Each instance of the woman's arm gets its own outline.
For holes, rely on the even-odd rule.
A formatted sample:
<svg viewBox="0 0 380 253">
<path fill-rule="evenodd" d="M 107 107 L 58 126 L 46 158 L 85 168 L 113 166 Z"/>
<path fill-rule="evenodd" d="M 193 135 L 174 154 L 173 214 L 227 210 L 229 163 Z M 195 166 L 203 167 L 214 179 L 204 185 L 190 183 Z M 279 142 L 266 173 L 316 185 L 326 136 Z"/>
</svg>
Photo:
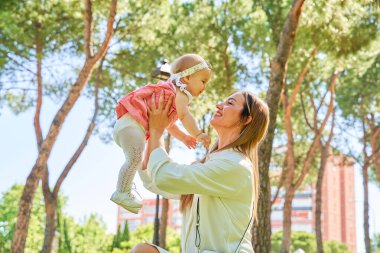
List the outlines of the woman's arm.
<svg viewBox="0 0 380 253">
<path fill-rule="evenodd" d="M 156 106 L 155 96 L 153 95 L 151 100 L 151 104 L 149 107 L 146 103 L 149 120 L 149 124 L 148 122 L 150 136 L 148 142 L 147 150 L 146 155 L 148 158 L 153 150 L 160 147 L 164 147 L 163 132 L 168 126 L 173 115 L 168 115 L 169 109 L 173 101 L 173 96 L 171 95 L 168 101 L 164 107 L 164 91 L 162 91 L 160 95 L 159 100 L 158 106 Z"/>
<path fill-rule="evenodd" d="M 233 154 L 224 153 L 221 157 L 215 158 L 204 163 L 199 163 L 188 165 L 179 164 L 172 161 L 162 148 L 156 148 L 150 155 L 147 167 L 147 171 L 151 178 L 153 183 L 159 190 L 178 195 L 187 194 L 202 194 L 211 196 L 228 197 L 238 196 L 252 181 L 252 177 L 250 167 L 250 162 L 242 158 L 240 159 L 232 158 Z"/>
<path fill-rule="evenodd" d="M 159 189 L 153 184 L 153 181 L 146 170 L 138 170 L 139 175 L 141 180 L 142 180 L 143 184 L 144 187 L 151 192 L 158 194 L 168 199 L 179 199 L 179 195 L 166 192 Z"/>
</svg>

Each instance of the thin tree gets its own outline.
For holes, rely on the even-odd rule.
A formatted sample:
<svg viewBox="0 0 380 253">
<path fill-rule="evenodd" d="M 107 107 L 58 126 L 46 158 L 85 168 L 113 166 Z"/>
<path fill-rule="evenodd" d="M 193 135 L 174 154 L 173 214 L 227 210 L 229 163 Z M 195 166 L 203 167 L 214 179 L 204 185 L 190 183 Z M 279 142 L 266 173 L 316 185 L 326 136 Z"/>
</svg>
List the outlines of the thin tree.
<svg viewBox="0 0 380 253">
<path fill-rule="evenodd" d="M 287 148 L 286 152 L 287 162 L 287 169 L 284 184 L 285 194 L 285 198 L 283 216 L 283 235 L 281 251 L 283 253 L 289 253 L 291 242 L 291 225 L 292 203 L 295 192 L 301 185 L 308 174 L 312 165 L 312 160 L 313 160 L 322 136 L 322 133 L 333 110 L 334 102 L 334 89 L 336 81 L 340 73 L 340 71 L 335 70 L 331 77 L 329 86 L 330 100 L 327 110 L 327 112 L 321 123 L 314 131 L 313 139 L 307 151 L 306 156 L 301 163 L 301 167 L 299 175 L 297 177 L 296 172 L 297 164 L 296 159 L 292 118 L 292 109 L 303 80 L 307 73 L 311 61 L 314 57 L 317 51 L 315 47 L 310 56 L 306 65 L 298 78 L 296 85 L 291 95 L 288 94 L 288 88 L 284 84 L 284 90 L 282 94 L 282 102 L 284 109 L 284 122 L 287 139 Z M 324 101 L 324 97 L 323 96 L 318 106 L 315 105 L 311 94 L 309 94 L 312 102 L 312 106 L 316 108 L 315 111 L 318 112 Z M 314 116 L 316 119 L 317 115 Z"/>
<path fill-rule="evenodd" d="M 372 164 L 378 170 L 378 161 L 380 158 L 380 143 L 379 139 L 380 131 L 380 123 L 378 122 L 376 126 L 375 119 L 373 111 L 367 115 L 363 108 L 365 97 L 362 97 L 361 100 L 361 107 L 360 105 L 362 132 L 363 133 L 362 140 L 362 149 L 363 163 L 361 163 L 362 167 L 363 179 L 363 184 L 364 198 L 363 202 L 364 206 L 363 213 L 364 211 L 364 220 L 363 224 L 364 228 L 364 238 L 366 253 L 372 253 L 370 234 L 369 227 L 369 206 L 368 177 L 368 172 Z M 367 151 L 370 149 L 370 152 Z"/>
<path fill-rule="evenodd" d="M 317 253 L 323 253 L 322 229 L 321 225 L 321 221 L 322 217 L 321 216 L 322 210 L 321 206 L 322 200 L 322 186 L 326 165 L 329 157 L 330 147 L 334 132 L 335 118 L 335 111 L 333 107 L 331 123 L 331 126 L 327 141 L 324 143 L 322 137 L 319 142 L 320 156 L 320 162 L 318 172 L 316 185 L 315 216 L 315 229 L 316 233 Z M 310 124 L 309 120 L 308 120 L 304 104 L 303 97 L 301 91 L 301 100 L 304 118 L 306 123 L 309 127 L 314 133 L 316 136 L 318 133 L 317 131 L 319 122 L 318 121 L 318 112 L 316 107 L 312 106 L 314 118 L 313 116 L 313 124 Z M 310 104 L 313 104 L 312 97 L 308 97 L 310 98 Z"/>
<path fill-rule="evenodd" d="M 344 145 L 344 149 L 348 150 L 348 153 L 356 162 L 361 168 L 363 179 L 363 202 L 364 208 L 363 223 L 365 248 L 367 253 L 372 251 L 371 246 L 371 242 L 369 226 L 369 196 L 368 187 L 370 170 L 373 169 L 379 180 L 379 174 L 375 172 L 380 170 L 378 166 L 380 159 L 380 119 L 378 111 L 380 86 L 378 80 L 380 57 L 379 53 L 367 49 L 362 52 L 363 58 L 368 62 L 372 62 L 361 76 L 357 75 L 354 67 L 348 70 L 343 82 L 338 102 L 344 118 L 348 124 L 340 127 L 342 132 L 348 137 L 343 138 L 347 144 L 351 144 L 353 138 L 357 140 L 361 150 L 355 151 L 350 150 L 352 145 Z M 354 131 L 353 135 L 349 135 L 348 127 Z"/>
<path fill-rule="evenodd" d="M 163 248 L 166 248 L 166 239 L 168 220 L 169 200 L 170 199 L 162 198 L 162 202 L 161 217 L 159 232 L 159 246 Z M 171 148 L 172 140 L 172 136 L 168 133 L 165 139 L 165 149 L 168 154 L 169 154 Z"/>
<path fill-rule="evenodd" d="M 89 124 L 84 137 L 82 141 L 73 155 L 61 173 L 54 186 L 52 191 L 49 186 L 49 171 L 47 165 L 42 179 L 42 187 L 44 196 L 46 216 L 45 233 L 44 242 L 43 247 L 41 253 L 49 253 L 52 249 L 52 245 L 55 233 L 57 223 L 56 219 L 57 215 L 57 204 L 59 191 L 61 187 L 63 182 L 69 173 L 87 145 L 90 138 L 92 134 L 94 129 L 99 108 L 98 97 L 99 86 L 100 86 L 102 75 L 102 69 L 104 58 L 103 57 L 98 68 L 94 88 L 94 110 L 92 118 Z"/>
<path fill-rule="evenodd" d="M 45 175 L 47 163 L 49 156 L 66 118 L 78 99 L 85 85 L 90 77 L 96 63 L 105 55 L 113 34 L 113 25 L 116 13 L 117 0 L 113 0 L 111 4 L 109 17 L 107 23 L 107 29 L 105 37 L 97 53 L 94 55 L 93 42 L 93 20 L 91 4 L 91 0 L 85 0 L 85 13 L 84 24 L 85 22 L 84 36 L 85 40 L 84 47 L 86 58 L 82 68 L 76 80 L 69 92 L 64 103 L 58 111 L 53 120 L 45 139 L 41 143 L 36 161 L 26 181 L 19 205 L 19 209 L 14 237 L 12 243 L 12 247 L 11 252 L 18 253 L 24 252 L 25 243 L 30 219 L 30 212 L 35 191 L 41 178 Z M 37 135 L 42 139 L 42 132 L 38 132 Z M 36 131 L 39 131 L 37 126 Z M 37 115 L 39 116 L 39 111 Z"/>
</svg>

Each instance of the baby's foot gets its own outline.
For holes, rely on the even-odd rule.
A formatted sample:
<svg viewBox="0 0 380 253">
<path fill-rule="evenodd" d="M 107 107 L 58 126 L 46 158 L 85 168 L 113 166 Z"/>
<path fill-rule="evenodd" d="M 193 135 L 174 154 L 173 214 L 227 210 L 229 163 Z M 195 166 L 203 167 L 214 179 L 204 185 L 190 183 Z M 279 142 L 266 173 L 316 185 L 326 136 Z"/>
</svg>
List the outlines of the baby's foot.
<svg viewBox="0 0 380 253">
<path fill-rule="evenodd" d="M 141 201 L 140 201 L 129 191 L 130 192 L 125 192 L 115 191 L 112 195 L 110 199 L 115 203 L 119 205 L 125 209 L 133 213 L 137 214 L 139 210 L 140 210 L 142 206 Z"/>
</svg>

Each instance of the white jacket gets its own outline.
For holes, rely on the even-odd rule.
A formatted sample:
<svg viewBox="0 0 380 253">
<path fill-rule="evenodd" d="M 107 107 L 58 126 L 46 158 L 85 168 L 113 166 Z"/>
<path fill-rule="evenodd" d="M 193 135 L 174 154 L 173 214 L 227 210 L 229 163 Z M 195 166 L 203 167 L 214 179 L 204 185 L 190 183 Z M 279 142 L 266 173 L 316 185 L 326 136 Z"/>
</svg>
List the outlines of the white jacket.
<svg viewBox="0 0 380 253">
<path fill-rule="evenodd" d="M 183 194 L 195 194 L 192 205 L 184 214 L 181 245 L 183 253 L 196 253 L 197 249 L 195 245 L 196 227 L 195 229 L 197 213 L 196 209 L 198 197 L 200 201 L 200 235 L 201 241 L 200 250 L 212 250 L 221 253 L 234 253 L 242 239 L 238 252 L 245 253 L 254 253 L 251 243 L 251 232 L 252 222 L 253 195 L 252 164 L 244 155 L 231 149 L 224 150 L 210 154 L 204 164 L 198 163 L 190 165 L 183 165 L 172 162 L 165 151 L 161 148 L 156 148 L 150 155 L 146 171 L 140 171 L 140 176 L 146 188 L 167 198 L 177 198 Z"/>
</svg>

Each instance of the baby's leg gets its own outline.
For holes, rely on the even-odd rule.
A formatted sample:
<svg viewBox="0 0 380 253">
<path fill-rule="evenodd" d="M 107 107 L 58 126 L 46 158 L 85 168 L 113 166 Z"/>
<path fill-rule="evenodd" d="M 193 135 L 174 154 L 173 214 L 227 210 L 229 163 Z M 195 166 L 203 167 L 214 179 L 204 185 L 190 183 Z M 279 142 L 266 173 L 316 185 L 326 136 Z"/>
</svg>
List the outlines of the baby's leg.
<svg viewBox="0 0 380 253">
<path fill-rule="evenodd" d="M 122 166 L 119 172 L 117 187 L 117 190 L 113 194 L 111 198 L 112 201 L 126 209 L 136 214 L 142 206 L 140 201 L 135 198 L 131 191 L 133 180 L 137 170 L 141 169 L 142 163 L 143 154 L 145 145 L 145 134 L 143 130 L 138 128 L 132 127 L 127 127 L 118 131 L 116 138 L 124 153 L 126 161 Z"/>
<path fill-rule="evenodd" d="M 121 130 L 118 134 L 118 141 L 125 155 L 125 162 L 120 169 L 117 186 L 117 190 L 121 192 L 127 192 L 131 190 L 132 184 L 133 179 L 136 173 L 137 169 L 141 169 L 142 165 L 143 156 L 145 145 L 145 137 L 144 132 L 140 129 L 132 127 L 128 127 Z"/>
</svg>

